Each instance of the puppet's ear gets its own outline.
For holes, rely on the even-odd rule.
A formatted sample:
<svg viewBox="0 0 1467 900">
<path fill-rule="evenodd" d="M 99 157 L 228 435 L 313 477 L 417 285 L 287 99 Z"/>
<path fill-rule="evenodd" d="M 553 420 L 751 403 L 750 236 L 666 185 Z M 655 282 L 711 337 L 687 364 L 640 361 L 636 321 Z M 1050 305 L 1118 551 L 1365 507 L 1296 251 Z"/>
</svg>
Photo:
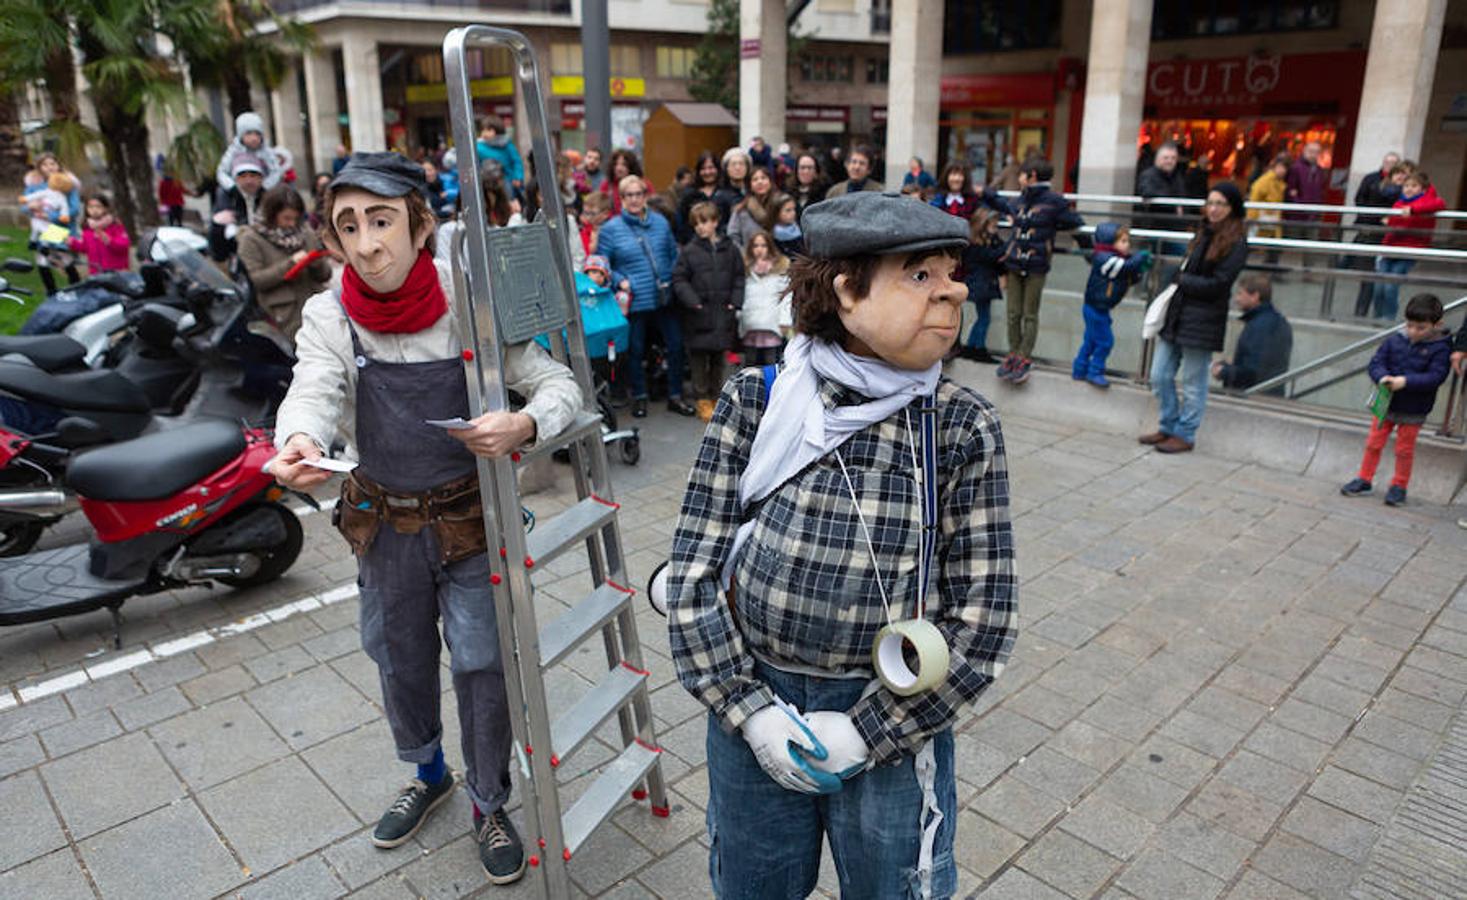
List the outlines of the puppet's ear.
<svg viewBox="0 0 1467 900">
<path fill-rule="evenodd" d="M 859 299 L 852 288 L 846 275 L 841 274 L 834 277 L 832 287 L 843 311 L 852 311 Z"/>
</svg>

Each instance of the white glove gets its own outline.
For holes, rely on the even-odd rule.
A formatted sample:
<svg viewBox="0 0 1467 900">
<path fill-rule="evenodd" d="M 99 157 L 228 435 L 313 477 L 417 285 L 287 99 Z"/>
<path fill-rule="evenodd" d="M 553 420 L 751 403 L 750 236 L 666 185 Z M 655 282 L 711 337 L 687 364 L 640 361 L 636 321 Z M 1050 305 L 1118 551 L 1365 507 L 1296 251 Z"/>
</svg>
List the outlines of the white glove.
<svg viewBox="0 0 1467 900">
<path fill-rule="evenodd" d="M 776 783 L 789 790 L 811 794 L 822 793 L 822 785 L 812 773 L 807 759 L 824 760 L 828 753 L 813 734 L 798 710 L 776 697 L 774 705 L 763 708 L 747 718 L 740 729 L 761 767 Z M 797 756 L 795 747 L 803 751 Z"/>
<path fill-rule="evenodd" d="M 870 757 L 869 749 L 847 713 L 832 711 L 821 711 L 806 714 L 805 719 L 818 742 L 826 748 L 827 756 L 823 759 L 808 758 L 808 765 L 816 771 L 841 780 L 847 779 L 867 769 Z M 825 777 L 818 781 L 823 785 L 829 784 Z"/>
</svg>

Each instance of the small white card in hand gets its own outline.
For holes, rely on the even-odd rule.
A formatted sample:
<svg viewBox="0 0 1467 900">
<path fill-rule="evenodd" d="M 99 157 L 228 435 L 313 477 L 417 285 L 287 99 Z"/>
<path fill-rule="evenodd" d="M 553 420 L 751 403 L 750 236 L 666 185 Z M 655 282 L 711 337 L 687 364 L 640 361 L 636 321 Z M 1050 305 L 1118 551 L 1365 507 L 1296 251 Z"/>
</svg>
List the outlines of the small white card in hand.
<svg viewBox="0 0 1467 900">
<path fill-rule="evenodd" d="M 454 417 L 446 419 L 428 419 L 424 420 L 426 424 L 449 430 L 465 430 L 474 428 L 475 426 L 473 422 L 466 420 L 461 417 Z"/>
<path fill-rule="evenodd" d="M 344 473 L 349 473 L 357 467 L 357 463 L 325 457 L 309 458 L 301 460 L 304 464 L 333 472 Z"/>
</svg>

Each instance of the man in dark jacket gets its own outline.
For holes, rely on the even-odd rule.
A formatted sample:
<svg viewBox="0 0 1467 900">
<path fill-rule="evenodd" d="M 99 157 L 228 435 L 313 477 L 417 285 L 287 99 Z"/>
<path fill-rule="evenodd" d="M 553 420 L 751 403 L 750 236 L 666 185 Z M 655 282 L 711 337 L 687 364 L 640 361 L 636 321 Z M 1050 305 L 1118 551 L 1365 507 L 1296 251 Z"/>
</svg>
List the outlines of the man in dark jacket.
<svg viewBox="0 0 1467 900">
<path fill-rule="evenodd" d="M 263 192 L 265 165 L 254 154 L 244 153 L 236 156 L 231 164 L 231 174 L 234 179 L 234 186 L 228 189 L 220 188 L 215 196 L 213 213 L 207 237 L 211 256 L 215 261 L 222 262 L 232 258 L 236 249 L 235 233 L 253 222 L 258 211 Z"/>
<path fill-rule="evenodd" d="M 1390 208 L 1400 196 L 1400 187 L 1392 181 L 1391 172 L 1400 162 L 1400 155 L 1390 151 L 1383 159 L 1381 169 L 1364 176 L 1354 196 L 1354 206 Z M 1354 244 L 1379 244 L 1382 235 L 1371 228 L 1383 226 L 1385 217 L 1360 214 L 1355 217 L 1355 225 L 1365 227 L 1355 233 Z M 1355 308 L 1355 316 L 1364 318 L 1370 315 L 1374 296 L 1374 283 L 1367 280 L 1360 283 Z M 1374 261 L 1372 257 L 1363 253 L 1356 253 L 1344 257 L 1342 267 L 1373 271 Z"/>
<path fill-rule="evenodd" d="M 1137 180 L 1136 193 L 1146 200 L 1158 197 L 1187 197 L 1185 175 L 1179 164 L 1179 152 L 1176 144 L 1169 141 L 1162 144 L 1156 151 L 1153 164 L 1140 173 Z M 1144 203 L 1137 206 L 1136 222 L 1138 227 L 1146 229 L 1169 230 L 1181 230 L 1186 227 L 1180 219 L 1185 214 L 1182 208 L 1175 205 Z"/>
<path fill-rule="evenodd" d="M 1212 373 L 1226 388 L 1245 389 L 1287 371 L 1292 348 L 1292 331 L 1287 319 L 1271 304 L 1271 284 L 1267 275 L 1251 273 L 1240 277 L 1234 296 L 1234 304 L 1241 312 L 1245 325 L 1238 339 L 1232 363 L 1217 361 L 1212 364 Z M 1282 396 L 1283 391 L 1282 386 L 1270 389 L 1266 393 Z"/>
<path fill-rule="evenodd" d="M 1008 294 L 1006 308 L 1010 352 L 998 371 L 999 378 L 1020 384 L 1027 380 L 1032 365 L 1031 356 L 1037 337 L 1043 287 L 1049 271 L 1055 237 L 1059 230 L 1072 230 L 1083 225 L 1083 219 L 1070 208 L 1068 202 L 1050 187 L 1054 169 L 1047 159 L 1032 157 L 1023 162 L 1020 172 L 1021 195 L 1016 202 L 1002 198 L 994 187 L 988 187 L 980 199 L 985 205 L 1012 218 L 1013 228 L 1003 261 L 1008 273 Z"/>
</svg>

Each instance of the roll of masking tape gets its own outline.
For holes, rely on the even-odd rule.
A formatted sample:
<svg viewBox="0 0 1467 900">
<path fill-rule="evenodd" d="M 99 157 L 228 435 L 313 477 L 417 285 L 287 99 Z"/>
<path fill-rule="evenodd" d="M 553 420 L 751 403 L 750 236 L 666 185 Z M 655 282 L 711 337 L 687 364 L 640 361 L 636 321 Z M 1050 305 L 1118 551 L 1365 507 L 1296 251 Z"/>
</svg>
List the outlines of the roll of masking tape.
<svg viewBox="0 0 1467 900">
<path fill-rule="evenodd" d="M 934 688 L 945 680 L 949 665 L 949 648 L 943 635 L 936 625 L 925 619 L 911 619 L 896 622 L 883 628 L 878 634 L 873 649 L 874 668 L 883 685 L 898 696 L 909 696 Z"/>
</svg>

